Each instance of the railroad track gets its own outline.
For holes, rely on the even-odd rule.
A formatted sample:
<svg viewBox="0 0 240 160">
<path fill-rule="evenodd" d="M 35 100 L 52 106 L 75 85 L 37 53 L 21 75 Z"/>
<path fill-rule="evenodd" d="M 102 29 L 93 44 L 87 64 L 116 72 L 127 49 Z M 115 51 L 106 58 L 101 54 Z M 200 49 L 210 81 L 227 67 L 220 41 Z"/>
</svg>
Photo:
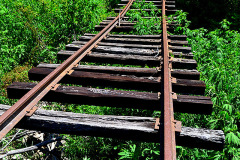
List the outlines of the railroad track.
<svg viewBox="0 0 240 160">
<path fill-rule="evenodd" d="M 58 53 L 58 59 L 65 60 L 62 64 L 40 64 L 29 71 L 29 80 L 40 81 L 38 84 L 34 83 L 24 83 L 16 82 L 8 87 L 8 98 L 21 99 L 12 106 L 0 105 L 0 140 L 15 126 L 25 129 L 30 129 L 50 132 L 94 136 L 108 137 L 151 142 L 159 142 L 165 145 L 161 145 L 161 159 L 176 159 L 176 145 L 219 150 L 223 148 L 225 138 L 223 131 L 188 127 L 182 126 L 180 121 L 174 120 L 174 112 L 197 114 L 211 114 L 213 105 L 210 98 L 204 96 L 205 88 L 205 83 L 199 80 L 200 74 L 196 69 L 197 65 L 191 52 L 191 47 L 185 47 L 187 43 L 185 35 L 168 35 L 166 31 L 176 24 L 167 24 L 165 16 L 175 12 L 175 1 L 152 1 L 157 7 L 162 8 L 162 35 L 130 35 L 110 34 L 111 31 L 119 32 L 127 32 L 133 29 L 134 22 L 127 22 L 126 12 L 131 9 L 133 1 L 122 0 L 120 6 L 125 6 L 125 9 L 115 9 L 116 13 L 121 12 L 117 17 L 109 17 L 94 28 L 101 31 L 97 34 L 86 34 L 79 39 L 66 46 L 66 50 L 63 50 Z M 36 104 L 41 100 L 53 102 L 80 104 L 114 107 L 145 109 L 143 110 L 161 111 L 161 116 L 156 118 L 148 117 L 104 115 L 91 115 L 57 111 L 37 110 Z M 108 64 L 113 64 L 136 65 L 142 67 L 124 67 L 92 65 L 79 65 L 80 60 L 82 62 L 90 62 Z M 117 88 L 120 89 L 100 89 L 95 86 Z M 68 84 L 82 85 L 82 87 L 63 85 Z M 170 50 L 174 58 L 169 55 Z M 146 65 L 152 68 L 145 68 Z"/>
</svg>

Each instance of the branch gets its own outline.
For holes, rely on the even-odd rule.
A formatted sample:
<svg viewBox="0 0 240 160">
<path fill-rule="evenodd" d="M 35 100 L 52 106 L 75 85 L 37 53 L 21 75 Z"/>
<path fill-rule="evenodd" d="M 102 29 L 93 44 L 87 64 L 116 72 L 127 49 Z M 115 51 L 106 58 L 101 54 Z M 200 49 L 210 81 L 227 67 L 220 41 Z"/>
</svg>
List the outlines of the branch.
<svg viewBox="0 0 240 160">
<path fill-rule="evenodd" d="M 9 151 L 1 155 L 0 156 L 1 159 L 7 156 L 18 154 L 34 150 L 38 149 L 43 146 L 45 146 L 50 143 L 57 141 L 59 141 L 63 138 L 61 137 L 56 137 L 58 138 L 53 138 L 49 140 L 42 142 L 32 146 L 20 149 Z"/>
</svg>

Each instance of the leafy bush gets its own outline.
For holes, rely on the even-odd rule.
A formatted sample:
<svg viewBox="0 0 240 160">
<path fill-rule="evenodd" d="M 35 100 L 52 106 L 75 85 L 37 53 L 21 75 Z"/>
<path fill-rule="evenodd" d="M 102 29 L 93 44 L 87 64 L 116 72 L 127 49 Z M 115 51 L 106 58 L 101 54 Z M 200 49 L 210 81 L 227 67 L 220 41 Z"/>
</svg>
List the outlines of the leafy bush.
<svg viewBox="0 0 240 160">
<path fill-rule="evenodd" d="M 202 80 L 206 81 L 207 89 L 207 94 L 210 95 L 214 104 L 214 108 L 212 116 L 207 118 L 208 124 L 212 129 L 221 129 L 225 132 L 226 138 L 226 143 L 224 151 L 222 154 L 222 156 L 228 159 L 240 159 L 240 147 L 239 149 L 240 135 L 237 126 L 238 116 L 239 118 L 240 94 L 240 33 L 236 31 L 229 30 L 229 22 L 225 20 L 220 23 L 221 28 L 207 33 L 207 30 L 201 29 L 192 31 L 188 30 L 187 33 L 193 51 L 195 51 L 194 55 L 198 63 L 198 69 L 202 74 Z"/>
<path fill-rule="evenodd" d="M 9 71 L 19 64 L 26 62 L 32 64 L 36 64 L 40 62 L 56 62 L 56 51 L 63 47 L 63 44 L 68 43 L 82 34 L 86 32 L 92 32 L 95 26 L 101 19 L 106 18 L 109 14 L 107 8 L 109 4 L 110 0 L 82 0 L 78 1 L 70 0 L 57 0 L 53 1 L 47 0 L 38 1 L 24 0 L 0 0 L 0 46 L 1 50 L 0 59 L 0 74 Z"/>
<path fill-rule="evenodd" d="M 159 34 L 162 32 L 161 27 L 161 18 L 159 18 L 159 15 L 161 15 L 161 10 L 156 7 L 152 2 L 148 3 L 145 3 L 145 0 L 141 1 L 138 0 L 134 2 L 132 8 L 140 9 L 138 10 L 131 10 L 126 13 L 126 16 L 130 17 L 129 21 L 137 21 L 136 24 L 135 26 L 134 24 L 134 30 L 129 33 L 131 34 L 144 35 L 155 34 Z M 150 12 L 142 10 L 144 9 L 151 9 L 151 11 Z M 142 17 L 154 17 L 148 19 Z"/>
<path fill-rule="evenodd" d="M 177 21 L 179 25 L 178 28 L 174 34 L 182 33 L 186 33 L 188 37 L 188 40 L 194 54 L 194 58 L 198 64 L 198 69 L 201 73 L 201 80 L 205 81 L 206 85 L 206 95 L 211 96 L 213 103 L 213 112 L 211 116 L 180 114 L 176 114 L 176 119 L 182 120 L 183 125 L 190 126 L 223 130 L 226 136 L 225 142 L 226 144 L 223 151 L 212 151 L 200 149 L 187 149 L 183 147 L 178 147 L 178 159 L 191 159 L 193 156 L 196 159 L 203 159 L 207 158 L 211 159 L 240 159 L 240 134 L 238 130 L 237 123 L 239 122 L 240 90 L 240 33 L 230 29 L 230 22 L 223 20 L 220 24 L 220 28 L 210 32 L 206 29 L 203 28 L 192 30 L 185 26 L 189 24 L 186 18 L 186 14 L 180 12 L 181 17 Z"/>
</svg>

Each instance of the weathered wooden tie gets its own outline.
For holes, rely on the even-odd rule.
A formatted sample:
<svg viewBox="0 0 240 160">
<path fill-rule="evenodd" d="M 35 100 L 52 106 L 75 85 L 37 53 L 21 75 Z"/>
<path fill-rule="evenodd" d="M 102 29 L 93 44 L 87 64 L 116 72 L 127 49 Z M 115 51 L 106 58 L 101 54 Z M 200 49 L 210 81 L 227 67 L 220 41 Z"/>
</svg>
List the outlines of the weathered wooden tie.
<svg viewBox="0 0 240 160">
<path fill-rule="evenodd" d="M 63 86 L 59 85 L 57 89 L 49 92 L 43 99 L 45 101 L 67 103 L 91 105 L 106 106 L 113 107 L 130 108 L 134 108 L 150 110 L 160 110 L 160 93 L 139 92 L 133 91 L 126 91 L 107 89 L 101 89 L 85 87 Z M 209 97 L 198 96 L 178 95 L 174 102 L 174 108 L 176 112 L 192 113 L 201 114 L 210 114 L 212 110 L 212 103 Z M 9 98 L 19 99 L 36 85 L 35 83 L 29 83 L 15 82 L 7 88 Z"/>
<path fill-rule="evenodd" d="M 155 122 L 155 118 L 149 117 L 124 116 L 102 115 L 95 115 L 83 114 L 68 112 L 56 111 L 39 109 L 33 116 L 25 118 L 20 121 L 17 126 L 18 128 L 35 130 L 39 130 L 45 132 L 49 132 L 71 134 L 85 136 L 95 136 L 131 140 L 144 141 L 151 142 L 159 142 L 159 136 L 158 131 L 153 128 Z M 209 149 L 220 150 L 222 149 L 224 140 L 224 133 L 220 130 L 213 130 L 201 128 L 182 127 L 180 134 L 176 132 L 177 145 Z M 6 105 L 0 105 L 0 115 L 10 107 Z"/>
</svg>

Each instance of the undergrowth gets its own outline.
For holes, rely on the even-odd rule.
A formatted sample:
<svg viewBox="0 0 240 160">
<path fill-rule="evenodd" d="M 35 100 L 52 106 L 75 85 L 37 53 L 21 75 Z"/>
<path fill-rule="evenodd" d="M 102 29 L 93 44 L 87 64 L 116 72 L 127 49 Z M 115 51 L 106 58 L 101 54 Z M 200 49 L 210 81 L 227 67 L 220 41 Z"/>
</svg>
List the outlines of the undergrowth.
<svg viewBox="0 0 240 160">
<path fill-rule="evenodd" d="M 140 10 L 129 10 L 126 14 L 127 17 L 129 17 L 128 21 L 135 22 L 134 29 L 128 34 L 145 35 L 159 34 L 162 32 L 161 25 L 161 9 L 158 9 L 152 2 L 148 3 L 145 3 L 145 0 L 136 0 L 133 4 L 131 8 L 138 9 Z M 150 11 L 146 11 L 142 9 L 150 9 Z"/>
<path fill-rule="evenodd" d="M 1 50 L 0 59 L 0 76 L 5 73 L 11 70 L 16 66 L 25 62 L 29 62 L 31 64 L 37 64 L 41 62 L 56 63 L 56 53 L 59 49 L 63 48 L 64 44 L 70 43 L 71 41 L 75 40 L 84 33 L 94 31 L 94 26 L 103 19 L 110 15 L 114 15 L 114 13 L 109 11 L 108 7 L 113 0 L 82 0 L 78 1 L 70 0 L 57 0 L 53 1 L 47 0 L 36 1 L 26 0 L 0 0 L 0 46 Z"/>
<path fill-rule="evenodd" d="M 224 19 L 219 25 L 219 29 L 210 32 L 206 29 L 203 28 L 192 30 L 188 28 L 190 22 L 186 18 L 186 13 L 180 11 L 173 16 L 177 16 L 177 21 L 179 25 L 173 34 L 186 34 L 188 37 L 188 41 L 193 50 L 194 58 L 198 64 L 198 71 L 201 72 L 201 80 L 205 81 L 206 85 L 206 95 L 211 97 L 213 104 L 213 113 L 209 116 L 185 114 L 175 114 L 177 120 L 182 121 L 183 125 L 204 128 L 223 130 L 226 137 L 225 140 L 225 146 L 223 151 L 215 151 L 200 149 L 191 149 L 178 146 L 177 150 L 179 159 L 232 159 L 236 160 L 240 159 L 240 133 L 237 124 L 239 123 L 240 113 L 239 109 L 240 103 L 240 34 L 238 31 L 230 30 L 231 23 Z"/>
</svg>

